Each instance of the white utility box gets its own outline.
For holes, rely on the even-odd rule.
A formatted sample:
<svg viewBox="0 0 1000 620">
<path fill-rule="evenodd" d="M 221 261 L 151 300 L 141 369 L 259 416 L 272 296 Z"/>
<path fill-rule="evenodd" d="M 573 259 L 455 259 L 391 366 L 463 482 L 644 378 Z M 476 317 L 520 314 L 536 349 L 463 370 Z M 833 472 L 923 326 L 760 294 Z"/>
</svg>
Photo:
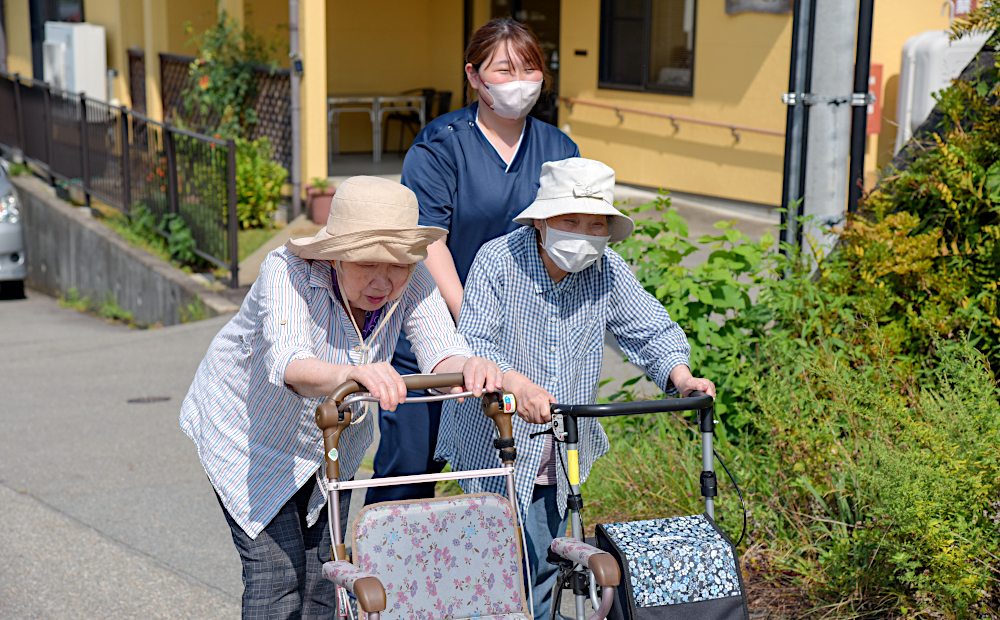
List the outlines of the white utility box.
<svg viewBox="0 0 1000 620">
<path fill-rule="evenodd" d="M 107 71 L 105 30 L 103 26 L 86 23 L 56 22 L 45 22 L 45 37 L 43 47 L 43 67 L 44 81 L 55 88 L 76 93 L 82 93 L 91 98 L 102 101 L 107 101 Z"/>
<path fill-rule="evenodd" d="M 913 135 L 914 131 L 928 118 L 936 103 L 933 94 L 951 85 L 951 81 L 959 76 L 964 68 L 973 60 L 992 34 L 992 31 L 964 37 L 955 41 L 950 41 L 948 31 L 936 30 L 922 33 L 908 39 L 903 46 L 902 63 L 897 98 L 896 118 L 898 125 L 894 152 L 898 152 Z"/>
</svg>

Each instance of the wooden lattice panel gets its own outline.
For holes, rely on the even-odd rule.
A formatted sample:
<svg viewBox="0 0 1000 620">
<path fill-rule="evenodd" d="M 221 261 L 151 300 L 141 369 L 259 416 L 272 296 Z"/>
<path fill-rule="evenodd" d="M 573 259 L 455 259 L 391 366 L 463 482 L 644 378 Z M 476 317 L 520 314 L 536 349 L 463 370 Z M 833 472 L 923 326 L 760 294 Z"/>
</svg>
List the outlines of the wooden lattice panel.
<svg viewBox="0 0 1000 620">
<path fill-rule="evenodd" d="M 274 148 L 274 159 L 289 170 L 291 165 L 290 72 L 281 68 L 272 73 L 268 67 L 255 68 L 257 92 L 253 107 L 258 117 L 258 123 L 252 127 L 247 138 L 254 139 L 264 136 L 269 138 Z M 197 109 L 189 113 L 184 109 L 184 91 L 193 83 L 189 69 L 194 57 L 160 54 L 164 117 L 170 122 L 176 122 L 176 118 L 184 118 L 193 130 L 209 133 L 217 123 L 217 115 L 213 113 L 204 119 Z"/>
<path fill-rule="evenodd" d="M 132 109 L 141 114 L 146 115 L 147 111 L 146 104 L 145 73 L 145 60 L 143 51 L 135 49 L 128 49 L 129 75 L 129 82 L 130 96 L 132 104 Z"/>
</svg>

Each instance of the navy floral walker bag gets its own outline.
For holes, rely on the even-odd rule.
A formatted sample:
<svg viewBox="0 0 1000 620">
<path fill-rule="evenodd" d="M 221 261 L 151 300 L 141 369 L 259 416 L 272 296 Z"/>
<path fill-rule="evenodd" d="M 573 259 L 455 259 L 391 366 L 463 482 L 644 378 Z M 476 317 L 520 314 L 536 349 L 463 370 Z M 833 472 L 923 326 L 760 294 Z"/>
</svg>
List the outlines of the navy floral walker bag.
<svg viewBox="0 0 1000 620">
<path fill-rule="evenodd" d="M 608 618 L 615 620 L 745 620 L 749 618 L 744 587 L 735 547 L 709 516 L 699 515 L 597 525 L 596 530 L 597 547 L 613 555 L 620 567 L 622 576 Z"/>
</svg>

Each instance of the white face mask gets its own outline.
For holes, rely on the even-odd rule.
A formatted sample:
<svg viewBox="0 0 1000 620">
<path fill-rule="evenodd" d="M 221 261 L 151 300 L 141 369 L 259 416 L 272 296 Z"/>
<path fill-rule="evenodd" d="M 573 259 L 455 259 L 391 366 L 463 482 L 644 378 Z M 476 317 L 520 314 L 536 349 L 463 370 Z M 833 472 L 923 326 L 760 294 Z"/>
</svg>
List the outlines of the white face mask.
<svg viewBox="0 0 1000 620">
<path fill-rule="evenodd" d="M 566 232 L 549 227 L 545 224 L 546 231 L 543 242 L 543 248 L 559 268 L 570 273 L 577 273 L 587 268 L 600 258 L 611 236 L 600 237 Z"/>
<path fill-rule="evenodd" d="M 514 120 L 526 117 L 539 98 L 543 81 L 516 81 L 499 84 L 486 83 L 480 78 L 481 83 L 485 86 L 493 101 L 492 105 L 486 104 L 485 100 L 482 101 L 499 116 L 509 120 Z"/>
</svg>

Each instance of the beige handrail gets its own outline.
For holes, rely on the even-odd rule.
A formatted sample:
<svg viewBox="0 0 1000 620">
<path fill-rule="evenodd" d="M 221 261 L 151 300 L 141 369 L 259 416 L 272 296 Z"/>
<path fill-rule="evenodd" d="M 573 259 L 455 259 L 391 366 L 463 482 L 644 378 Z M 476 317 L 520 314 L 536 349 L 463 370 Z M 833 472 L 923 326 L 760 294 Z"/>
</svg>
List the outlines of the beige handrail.
<svg viewBox="0 0 1000 620">
<path fill-rule="evenodd" d="M 620 120 L 624 120 L 624 112 L 659 118 L 669 119 L 675 131 L 680 131 L 679 122 L 705 125 L 729 129 L 738 144 L 740 140 L 740 131 L 782 137 L 786 136 L 783 131 L 779 131 L 705 120 L 669 114 L 654 112 L 628 107 L 608 104 L 567 97 L 559 97 L 559 100 L 565 104 L 571 112 L 573 105 L 583 105 L 614 110 Z"/>
</svg>

